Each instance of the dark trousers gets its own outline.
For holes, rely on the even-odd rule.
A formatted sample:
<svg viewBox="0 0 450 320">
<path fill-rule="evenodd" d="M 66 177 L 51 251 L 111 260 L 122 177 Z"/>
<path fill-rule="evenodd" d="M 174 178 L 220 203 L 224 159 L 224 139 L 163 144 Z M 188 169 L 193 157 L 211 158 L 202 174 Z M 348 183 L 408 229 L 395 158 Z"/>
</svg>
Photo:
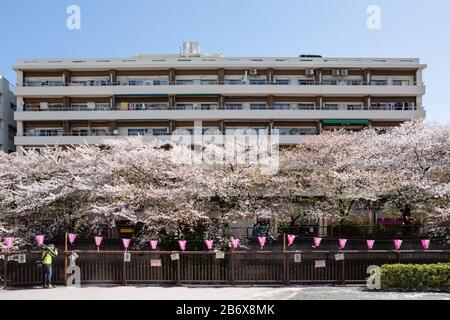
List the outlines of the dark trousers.
<svg viewBox="0 0 450 320">
<path fill-rule="evenodd" d="M 45 285 L 49 285 L 51 284 L 52 274 L 52 265 L 50 264 L 43 264 L 42 267 L 42 284 Z"/>
</svg>

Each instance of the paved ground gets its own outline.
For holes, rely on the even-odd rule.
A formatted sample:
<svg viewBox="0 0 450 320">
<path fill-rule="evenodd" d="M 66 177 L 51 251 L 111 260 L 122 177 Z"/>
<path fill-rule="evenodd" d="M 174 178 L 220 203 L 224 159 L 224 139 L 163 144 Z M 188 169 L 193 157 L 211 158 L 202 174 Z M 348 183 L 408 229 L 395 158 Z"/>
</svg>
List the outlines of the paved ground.
<svg viewBox="0 0 450 320">
<path fill-rule="evenodd" d="M 377 300 L 381 299 L 396 300 L 402 299 L 415 300 L 450 300 L 450 294 L 440 293 L 403 293 L 381 292 L 371 292 L 360 286 L 346 286 L 342 287 L 326 286 L 293 286 L 284 288 L 276 287 L 196 287 L 192 286 L 174 287 L 136 286 L 119 287 L 113 286 L 87 286 L 78 289 L 74 288 L 59 287 L 55 289 L 42 289 L 38 288 L 22 289 L 0 290 L 0 300 L 28 300 L 32 299 L 47 300 L 71 300 L 75 299 L 88 300 L 117 300 L 128 299 L 151 300 L 319 300 L 323 299 L 338 300 Z"/>
</svg>

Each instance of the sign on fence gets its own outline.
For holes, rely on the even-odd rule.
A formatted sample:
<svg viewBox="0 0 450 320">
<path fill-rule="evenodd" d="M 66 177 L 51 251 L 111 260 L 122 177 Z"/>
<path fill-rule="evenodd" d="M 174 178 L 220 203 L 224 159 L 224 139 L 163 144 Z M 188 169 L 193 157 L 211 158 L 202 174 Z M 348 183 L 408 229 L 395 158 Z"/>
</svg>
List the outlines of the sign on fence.
<svg viewBox="0 0 450 320">
<path fill-rule="evenodd" d="M 294 255 L 294 262 L 297 263 L 301 263 L 302 261 L 302 255 L 299 253 L 298 253 Z"/>
<path fill-rule="evenodd" d="M 315 260 L 315 268 L 322 268 L 326 267 L 326 260 Z"/>
<path fill-rule="evenodd" d="M 341 261 L 345 259 L 344 254 L 345 253 L 340 253 L 335 255 L 335 260 L 337 261 Z"/>
<path fill-rule="evenodd" d="M 26 255 L 24 254 L 19 254 L 18 257 L 18 263 L 21 264 L 25 264 L 26 262 Z"/>
<path fill-rule="evenodd" d="M 151 259 L 150 263 L 151 267 L 162 267 L 162 260 L 160 259 Z"/>
<path fill-rule="evenodd" d="M 225 253 L 223 252 L 218 251 L 217 253 L 216 251 L 216 255 L 215 258 L 218 259 L 224 259 L 225 257 Z"/>
<path fill-rule="evenodd" d="M 171 260 L 174 261 L 179 260 L 180 258 L 179 254 L 177 253 L 173 253 L 175 254 L 171 254 Z"/>
<path fill-rule="evenodd" d="M 131 254 L 129 252 L 125 252 L 124 255 L 124 262 L 130 262 L 131 260 Z"/>
</svg>

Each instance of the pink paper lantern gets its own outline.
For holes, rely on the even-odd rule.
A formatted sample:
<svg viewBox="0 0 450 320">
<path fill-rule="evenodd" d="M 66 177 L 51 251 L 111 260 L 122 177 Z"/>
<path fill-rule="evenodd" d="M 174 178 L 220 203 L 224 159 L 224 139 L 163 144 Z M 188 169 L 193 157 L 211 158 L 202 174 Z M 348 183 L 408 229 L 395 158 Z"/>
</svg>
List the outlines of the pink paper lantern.
<svg viewBox="0 0 450 320">
<path fill-rule="evenodd" d="M 101 244 L 103 239 L 103 237 L 99 236 L 97 236 L 93 239 L 95 239 L 95 243 L 98 248 Z"/>
<path fill-rule="evenodd" d="M 205 244 L 208 250 L 212 250 L 213 246 L 213 240 L 205 240 Z"/>
<path fill-rule="evenodd" d="M 74 241 L 75 242 L 77 235 L 72 233 L 69 233 L 68 236 L 70 244 L 73 245 Z"/>
<path fill-rule="evenodd" d="M 131 240 L 129 239 L 122 239 L 122 242 L 125 249 L 127 250 L 130 244 Z"/>
<path fill-rule="evenodd" d="M 322 238 L 318 237 L 314 237 L 313 240 L 313 246 L 314 248 L 318 248 L 320 245 Z"/>
<path fill-rule="evenodd" d="M 367 245 L 369 250 L 371 250 L 373 248 L 375 240 L 367 240 Z"/>
<path fill-rule="evenodd" d="M 394 240 L 394 246 L 396 250 L 399 250 L 402 244 L 403 240 L 399 240 L 398 239 Z"/>
<path fill-rule="evenodd" d="M 341 250 L 345 248 L 347 241 L 347 239 L 339 239 L 339 249 L 341 249 Z"/>
<path fill-rule="evenodd" d="M 424 239 L 425 240 L 421 240 L 422 245 L 424 250 L 427 250 L 428 249 L 430 244 L 430 240 Z"/>
<path fill-rule="evenodd" d="M 263 250 L 266 240 L 266 237 L 265 236 L 262 236 L 258 237 L 258 240 L 261 250 Z"/>
<path fill-rule="evenodd" d="M 240 240 L 237 238 L 232 237 L 231 240 L 232 248 L 235 249 L 239 246 Z"/>
<path fill-rule="evenodd" d="M 296 237 L 295 235 L 289 235 L 287 236 L 288 242 L 288 246 L 291 246 L 293 243 Z"/>
<path fill-rule="evenodd" d="M 152 250 L 156 250 L 158 245 L 158 242 L 160 241 L 156 240 L 150 240 L 150 245 Z"/>
<path fill-rule="evenodd" d="M 35 238 L 38 245 L 42 245 L 44 242 L 44 235 L 36 235 Z"/>
<path fill-rule="evenodd" d="M 4 244 L 5 246 L 8 250 L 12 248 L 14 242 L 14 238 L 12 237 L 5 237 L 4 240 Z"/>
<path fill-rule="evenodd" d="M 178 241 L 180 249 L 183 251 L 187 250 L 186 249 L 186 245 L 188 243 L 184 240 L 180 240 Z"/>
</svg>

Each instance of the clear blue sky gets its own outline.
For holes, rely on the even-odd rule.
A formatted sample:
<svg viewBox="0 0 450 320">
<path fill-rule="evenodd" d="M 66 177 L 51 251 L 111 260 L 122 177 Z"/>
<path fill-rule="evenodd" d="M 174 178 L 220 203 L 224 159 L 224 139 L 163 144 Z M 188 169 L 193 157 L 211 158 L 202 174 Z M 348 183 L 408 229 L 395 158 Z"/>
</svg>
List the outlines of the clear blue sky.
<svg viewBox="0 0 450 320">
<path fill-rule="evenodd" d="M 428 89 L 424 102 L 430 120 L 450 123 L 450 100 L 446 95 L 450 90 L 450 2 L 446 0 L 220 0 L 75 0 L 68 1 L 64 0 L 0 0 L 0 73 L 15 83 L 15 76 L 10 67 L 20 58 L 106 57 L 127 57 L 137 53 L 176 53 L 184 40 L 200 41 L 203 52 L 221 52 L 228 56 L 296 56 L 303 53 L 321 54 L 325 56 L 362 57 L 417 57 L 429 66 L 423 77 Z M 81 30 L 67 30 L 66 25 L 66 8 L 73 3 L 81 7 Z M 367 8 L 371 4 L 381 7 L 382 19 L 381 30 L 370 30 L 366 28 Z"/>
</svg>

